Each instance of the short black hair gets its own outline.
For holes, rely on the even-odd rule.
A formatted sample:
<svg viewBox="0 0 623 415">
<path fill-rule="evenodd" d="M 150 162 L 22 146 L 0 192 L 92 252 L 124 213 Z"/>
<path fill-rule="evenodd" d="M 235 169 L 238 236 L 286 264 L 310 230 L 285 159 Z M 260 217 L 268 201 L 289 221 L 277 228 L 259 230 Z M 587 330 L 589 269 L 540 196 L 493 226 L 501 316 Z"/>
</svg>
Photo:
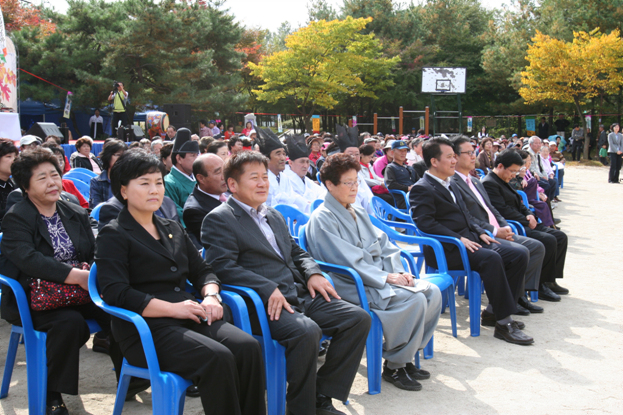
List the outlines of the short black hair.
<svg viewBox="0 0 623 415">
<path fill-rule="evenodd" d="M 340 182 L 342 175 L 351 170 L 359 171 L 361 167 L 360 163 L 353 156 L 342 153 L 338 153 L 328 157 L 322 165 L 320 172 L 320 178 L 323 183 L 330 182 L 337 186 Z"/>
<path fill-rule="evenodd" d="M 431 167 L 431 158 L 439 159 L 442 156 L 441 145 L 445 145 L 449 146 L 454 149 L 453 143 L 449 140 L 445 138 L 433 138 L 423 143 L 422 150 L 423 158 L 427 168 Z"/>
<path fill-rule="evenodd" d="M 521 156 L 522 160 L 524 160 L 531 156 L 530 155 L 527 151 L 517 148 L 513 150 L 515 151 Z"/>
<path fill-rule="evenodd" d="M 172 164 L 173 166 L 177 166 L 177 158 L 178 154 L 182 159 L 185 159 L 186 155 L 191 153 L 187 153 L 173 152 L 172 155 L 172 160 L 171 158 Z"/>
<path fill-rule="evenodd" d="M 42 148 L 47 148 L 51 150 L 54 154 L 58 154 L 63 156 L 63 158 L 65 157 L 65 153 L 63 148 L 53 143 L 47 142 L 46 142 L 41 145 Z"/>
<path fill-rule="evenodd" d="M 227 143 L 223 141 L 213 141 L 207 148 L 207 152 L 210 153 L 217 154 L 219 149 L 223 147 L 227 146 Z"/>
<path fill-rule="evenodd" d="M 465 143 L 472 144 L 470 139 L 466 136 L 462 135 L 454 137 L 451 141 L 453 141 L 452 142 L 455 154 L 460 155 L 461 151 L 461 145 Z"/>
<path fill-rule="evenodd" d="M 161 161 L 154 155 L 145 151 L 143 148 L 131 149 L 125 152 L 116 162 L 113 166 L 110 173 L 111 186 L 113 195 L 124 205 L 128 203 L 121 195 L 121 186 L 127 186 L 130 181 L 144 175 L 159 172 L 160 172 L 164 178 L 165 172 L 165 168 Z"/>
<path fill-rule="evenodd" d="M 242 144 L 242 139 L 239 137 L 235 136 L 230 138 L 227 144 L 229 150 L 231 151 L 231 149 L 235 146 L 237 142 L 241 142 Z"/>
<path fill-rule="evenodd" d="M 206 169 L 205 170 L 205 165 L 201 156 L 199 156 L 193 163 L 192 168 L 193 174 L 196 178 L 197 175 L 201 175 L 205 177 L 208 177 L 208 173 Z"/>
<path fill-rule="evenodd" d="M 207 121 L 206 123 L 205 119 L 201 119 L 199 122 L 202 124 L 207 126 Z"/>
<path fill-rule="evenodd" d="M 361 155 L 365 156 L 369 156 L 375 153 L 375 151 L 376 151 L 374 146 L 369 144 L 365 144 L 361 146 L 360 145 L 359 150 Z"/>
<path fill-rule="evenodd" d="M 516 151 L 512 149 L 504 150 L 498 154 L 495 160 L 495 167 L 500 164 L 502 164 L 504 168 L 508 168 L 513 165 L 522 166 L 524 163 L 520 154 Z"/>
<path fill-rule="evenodd" d="M 259 152 L 248 151 L 244 151 L 237 154 L 228 159 L 224 166 L 223 172 L 225 181 L 227 182 L 229 178 L 233 178 L 237 183 L 244 171 L 245 165 L 254 163 L 261 164 L 268 170 L 268 158 Z"/>
<path fill-rule="evenodd" d="M 11 167 L 11 173 L 13 178 L 17 185 L 21 188 L 23 192 L 27 191 L 29 187 L 33 169 L 44 163 L 49 163 L 53 165 L 60 176 L 62 176 L 62 172 L 60 166 L 56 157 L 50 149 L 38 147 L 32 150 L 23 152 L 17 157 Z"/>
<path fill-rule="evenodd" d="M 13 153 L 17 156 L 18 154 L 19 156 L 19 151 L 15 145 L 13 141 L 7 138 L 0 138 L 0 158 L 3 157 L 8 154 Z"/>
<path fill-rule="evenodd" d="M 110 163 L 112 158 L 117 152 L 122 151 L 127 151 L 127 145 L 123 142 L 119 140 L 111 140 L 105 144 L 101 153 L 100 154 L 100 158 L 102 162 L 103 168 L 104 170 L 108 170 L 110 167 Z"/>
</svg>

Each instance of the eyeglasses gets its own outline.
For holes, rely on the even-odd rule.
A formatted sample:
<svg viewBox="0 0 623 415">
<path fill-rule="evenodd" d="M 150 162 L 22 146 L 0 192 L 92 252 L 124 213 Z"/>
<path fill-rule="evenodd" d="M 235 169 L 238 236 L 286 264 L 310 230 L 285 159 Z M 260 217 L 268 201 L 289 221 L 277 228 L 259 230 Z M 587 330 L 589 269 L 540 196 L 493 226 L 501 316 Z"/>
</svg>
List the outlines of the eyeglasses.
<svg viewBox="0 0 623 415">
<path fill-rule="evenodd" d="M 511 173 L 514 176 L 516 176 L 520 174 L 521 170 L 517 171 L 508 170 L 510 174 Z"/>
<path fill-rule="evenodd" d="M 359 184 L 358 181 L 353 181 L 355 182 L 342 182 L 340 183 L 347 187 L 351 189 L 358 187 Z"/>
<path fill-rule="evenodd" d="M 475 154 L 475 151 L 471 150 L 473 151 L 466 151 L 458 153 L 460 154 L 466 154 L 471 157 L 472 156 Z"/>
</svg>

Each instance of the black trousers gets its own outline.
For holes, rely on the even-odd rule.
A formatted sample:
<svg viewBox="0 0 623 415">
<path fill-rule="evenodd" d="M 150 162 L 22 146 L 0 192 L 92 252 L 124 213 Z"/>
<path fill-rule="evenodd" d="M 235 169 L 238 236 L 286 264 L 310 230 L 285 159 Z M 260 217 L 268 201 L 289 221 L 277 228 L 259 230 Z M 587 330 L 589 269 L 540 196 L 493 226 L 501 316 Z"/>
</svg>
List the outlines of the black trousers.
<svg viewBox="0 0 623 415">
<path fill-rule="evenodd" d="M 493 244 L 487 245 L 480 241 L 479 242 L 483 247 L 474 252 L 466 251 L 471 269 L 479 273 L 484 285 L 486 294 L 497 320 L 501 320 L 516 312 L 517 299 L 524 293 L 524 278 L 529 258 L 528 250 L 522 246 L 518 248 L 510 244 Z M 443 243 L 448 267 L 451 270 L 464 269 L 458 249 L 454 245 L 449 250 L 447 245 Z M 426 255 L 429 250 L 425 248 L 425 258 L 427 262 L 436 264 L 436 260 L 429 262 L 429 255 Z"/>
<path fill-rule="evenodd" d="M 292 413 L 299 415 L 315 415 L 315 402 L 317 393 L 337 399 L 346 401 L 359 366 L 372 319 L 361 307 L 333 298 L 328 303 L 319 293 L 314 300 L 307 292 L 299 300 L 301 306 L 295 307 L 295 313 L 291 314 L 284 309 L 281 314 L 279 320 L 269 321 L 272 338 L 276 340 L 286 348 L 286 367 L 288 387 L 286 396 L 287 406 Z M 323 334 L 332 337 L 331 343 L 327 352 L 324 365 L 317 371 L 319 344 Z M 257 317 L 253 317 L 252 324 L 257 323 Z"/>
<path fill-rule="evenodd" d="M 266 413 L 264 375 L 260 344 L 251 336 L 234 326 L 221 320 L 208 325 L 196 323 L 190 320 L 179 320 L 170 318 L 146 319 L 151 330 L 161 370 L 175 373 L 186 379 L 192 380 L 194 384 L 198 386 L 204 411 L 207 415 L 261 415 Z M 113 333 L 118 340 L 122 352 L 130 364 L 142 367 L 147 366 L 140 340 L 137 334 L 129 335 L 118 328 L 115 321 L 113 325 Z"/>
<path fill-rule="evenodd" d="M 545 247 L 545 255 L 543 262 L 541 273 L 540 282 L 555 282 L 555 278 L 563 278 L 564 274 L 564 268 L 568 243 L 568 239 L 565 233 L 559 230 L 547 227 L 541 224 L 537 224 L 536 228 L 532 229 L 525 227 L 526 236 L 540 241 Z"/>
<path fill-rule="evenodd" d="M 111 123 L 112 132 L 112 136 L 116 137 L 117 135 L 118 124 L 120 120 L 122 126 L 126 126 L 128 124 L 126 112 L 113 112 L 113 115 Z"/>
<path fill-rule="evenodd" d="M 573 144 L 572 147 L 572 160 L 575 161 L 580 161 L 582 153 L 583 153 L 584 144 L 583 140 L 580 141 L 576 139 Z M 576 158 L 577 155 L 577 160 Z"/>
<path fill-rule="evenodd" d="M 622 156 L 615 153 L 608 153 L 610 158 L 609 181 L 610 183 L 615 182 L 619 182 L 619 177 L 621 168 Z"/>
<path fill-rule="evenodd" d="M 78 395 L 79 367 L 79 349 L 90 339 L 90 334 L 86 319 L 95 319 L 102 329 L 102 335 L 108 335 L 110 331 L 110 316 L 92 303 L 80 306 L 59 308 L 54 310 L 40 311 L 31 310 L 34 329 L 47 333 L 46 346 L 48 373 L 47 390 L 72 395 Z M 115 367 L 121 367 L 121 356 L 112 352 L 111 356 Z M 111 344 L 111 348 L 116 347 Z"/>
</svg>

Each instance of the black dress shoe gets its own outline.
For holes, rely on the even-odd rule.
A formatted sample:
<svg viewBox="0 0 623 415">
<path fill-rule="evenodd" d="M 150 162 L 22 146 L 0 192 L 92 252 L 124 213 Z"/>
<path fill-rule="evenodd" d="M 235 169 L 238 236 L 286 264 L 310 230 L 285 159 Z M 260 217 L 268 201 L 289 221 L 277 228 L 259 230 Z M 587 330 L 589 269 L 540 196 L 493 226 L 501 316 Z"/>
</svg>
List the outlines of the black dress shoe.
<svg viewBox="0 0 623 415">
<path fill-rule="evenodd" d="M 328 397 L 321 394 L 317 394 L 316 401 L 316 415 L 347 415 L 343 412 L 338 410 L 333 406 L 331 397 Z"/>
<path fill-rule="evenodd" d="M 189 397 L 199 397 L 200 395 L 198 388 L 198 386 L 193 384 L 194 385 L 189 386 L 186 391 L 186 396 Z"/>
<path fill-rule="evenodd" d="M 529 345 L 535 342 L 534 340 L 521 331 L 514 323 L 509 323 L 505 325 L 496 324 L 494 334 L 495 338 L 501 339 L 513 344 L 524 345 Z"/>
<path fill-rule="evenodd" d="M 109 354 L 110 344 L 110 339 L 109 335 L 105 336 L 99 336 L 101 332 L 97 332 L 93 338 L 93 342 L 92 351 L 105 354 Z"/>
<path fill-rule="evenodd" d="M 413 363 L 407 363 L 405 367 L 406 370 L 409 376 L 414 379 L 419 380 L 425 380 L 430 378 L 430 372 L 427 371 L 422 369 L 418 369 Z"/>
<path fill-rule="evenodd" d="M 569 290 L 557 284 L 557 282 L 549 282 L 551 283 L 546 283 L 547 287 L 549 288 L 555 293 L 559 295 L 564 295 L 569 294 Z"/>
<path fill-rule="evenodd" d="M 494 313 L 486 312 L 488 311 L 484 310 L 483 311 L 481 315 L 481 325 L 483 326 L 496 327 L 497 325 L 497 321 Z M 520 321 L 515 320 L 512 322 L 517 323 L 518 328 L 521 330 L 526 327 L 524 323 Z"/>
<path fill-rule="evenodd" d="M 64 403 L 61 398 L 61 400 L 53 400 L 48 404 L 46 406 L 46 415 L 69 415 L 68 411 Z"/>
<path fill-rule="evenodd" d="M 382 378 L 395 386 L 400 389 L 411 391 L 419 391 L 422 389 L 422 385 L 415 379 L 410 376 L 407 372 L 406 367 L 402 367 L 404 368 L 392 369 L 384 368 L 382 374 Z"/>
<path fill-rule="evenodd" d="M 524 297 L 520 297 L 518 301 L 518 302 L 522 307 L 526 309 L 532 313 L 543 313 L 544 309 L 543 308 L 533 304 Z"/>
<path fill-rule="evenodd" d="M 557 224 L 561 223 L 561 220 L 557 218 L 555 218 L 553 219 L 555 224 Z"/>
<path fill-rule="evenodd" d="M 530 311 L 526 308 L 522 306 L 522 305 L 518 303 L 516 306 L 517 312 L 513 313 L 515 315 L 527 316 L 530 315 Z"/>
<path fill-rule="evenodd" d="M 540 300 L 554 302 L 558 302 L 561 300 L 560 296 L 555 293 L 548 287 L 544 284 L 541 284 L 539 288 L 539 293 L 538 291 L 539 298 Z"/>
</svg>

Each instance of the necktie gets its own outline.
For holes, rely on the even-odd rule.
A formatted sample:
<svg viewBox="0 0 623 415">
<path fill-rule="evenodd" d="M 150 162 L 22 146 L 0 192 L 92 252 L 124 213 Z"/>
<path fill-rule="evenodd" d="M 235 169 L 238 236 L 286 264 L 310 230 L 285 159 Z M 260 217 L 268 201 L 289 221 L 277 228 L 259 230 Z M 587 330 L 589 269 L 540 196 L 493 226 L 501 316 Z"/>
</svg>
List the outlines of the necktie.
<svg viewBox="0 0 623 415">
<path fill-rule="evenodd" d="M 279 185 L 280 183 L 280 175 L 277 175 L 276 178 Z"/>
<path fill-rule="evenodd" d="M 225 203 L 227 200 L 227 198 L 224 193 L 219 196 L 219 200 L 223 203 Z"/>
<path fill-rule="evenodd" d="M 467 176 L 466 181 L 469 187 L 476 196 L 480 203 L 488 214 L 489 222 L 490 224 L 496 228 L 500 228 L 500 226 L 497 220 L 491 211 L 487 206 L 484 200 L 473 184 L 470 178 L 468 177 Z"/>
</svg>

